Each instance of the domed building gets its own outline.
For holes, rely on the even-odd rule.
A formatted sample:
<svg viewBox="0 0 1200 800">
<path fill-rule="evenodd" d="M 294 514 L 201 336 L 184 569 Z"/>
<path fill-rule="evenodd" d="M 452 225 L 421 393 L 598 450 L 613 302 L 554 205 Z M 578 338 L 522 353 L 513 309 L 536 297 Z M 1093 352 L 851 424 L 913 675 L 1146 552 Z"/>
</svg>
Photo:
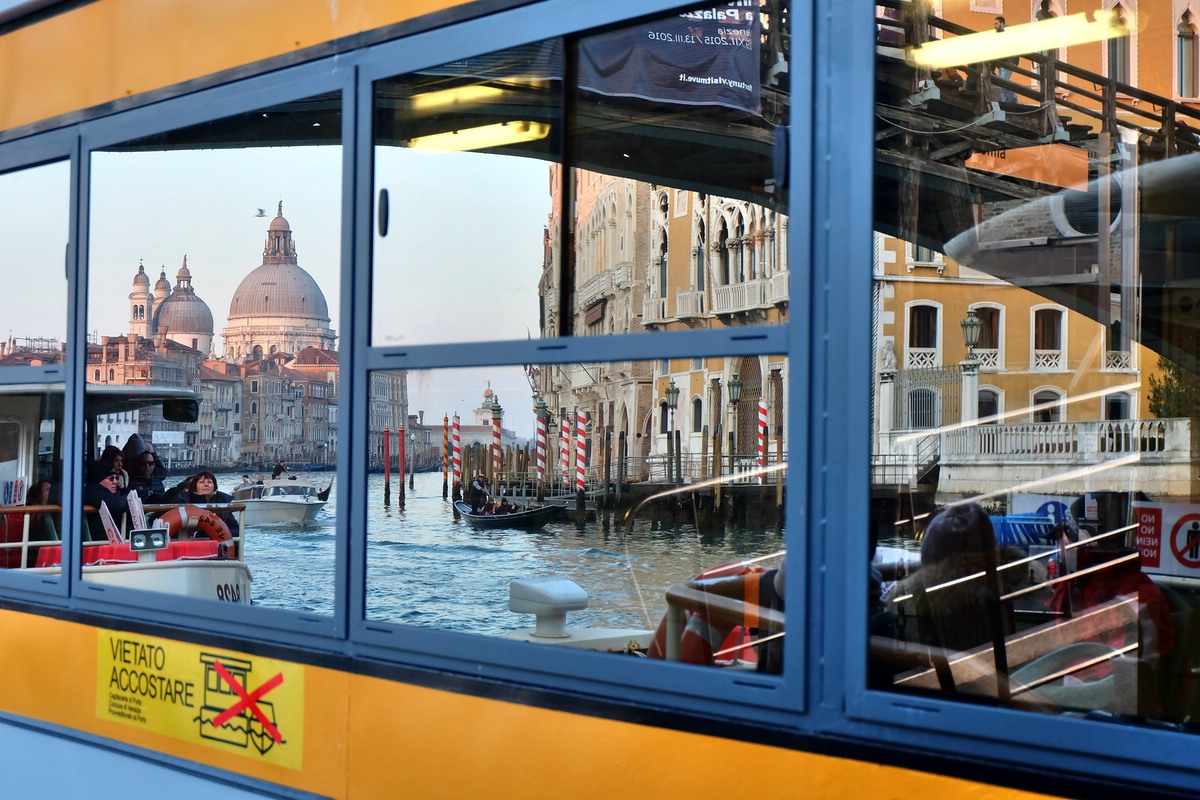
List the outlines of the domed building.
<svg viewBox="0 0 1200 800">
<path fill-rule="evenodd" d="M 214 331 L 213 316 L 207 304 L 197 296 L 191 283 L 191 274 L 186 255 L 176 277 L 176 284 L 173 290 L 163 269 L 151 295 L 149 288 L 149 279 L 141 263 L 133 280 L 133 290 L 130 294 L 130 333 L 149 339 L 162 336 L 171 341 L 207 354 L 211 350 Z"/>
<path fill-rule="evenodd" d="M 256 361 L 277 353 L 295 355 L 308 346 L 328 351 L 335 349 L 336 335 L 331 328 L 326 297 L 312 276 L 298 265 L 295 245 L 289 223 L 283 216 L 280 202 L 277 215 L 270 223 L 264 248 L 262 264 L 248 274 L 237 288 L 230 306 L 228 325 L 223 332 L 224 359 L 237 362 Z"/>
</svg>

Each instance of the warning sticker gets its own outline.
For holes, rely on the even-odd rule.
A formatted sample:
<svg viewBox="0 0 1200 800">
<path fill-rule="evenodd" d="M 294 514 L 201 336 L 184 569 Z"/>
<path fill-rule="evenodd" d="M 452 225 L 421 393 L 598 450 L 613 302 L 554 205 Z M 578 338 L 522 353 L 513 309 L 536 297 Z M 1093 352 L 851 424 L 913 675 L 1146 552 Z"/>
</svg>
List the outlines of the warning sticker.
<svg viewBox="0 0 1200 800">
<path fill-rule="evenodd" d="M 185 741 L 194 742 L 280 766 L 296 769 L 302 768 L 304 708 L 304 667 L 295 664 L 233 652 L 101 629 L 98 633 L 98 658 L 96 712 L 100 718 L 135 726 Z"/>
<path fill-rule="evenodd" d="M 1143 571 L 1185 577 L 1200 577 L 1200 506 L 1182 503 L 1139 503 L 1132 508 L 1136 525 L 1136 542 L 1142 556 Z"/>
</svg>

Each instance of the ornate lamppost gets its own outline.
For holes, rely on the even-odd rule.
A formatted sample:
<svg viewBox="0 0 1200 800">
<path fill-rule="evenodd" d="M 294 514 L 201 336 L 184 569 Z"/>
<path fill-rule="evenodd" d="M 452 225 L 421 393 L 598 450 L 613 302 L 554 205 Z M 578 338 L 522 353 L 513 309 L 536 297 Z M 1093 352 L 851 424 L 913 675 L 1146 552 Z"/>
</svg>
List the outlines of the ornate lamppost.
<svg viewBox="0 0 1200 800">
<path fill-rule="evenodd" d="M 674 419 L 680 391 L 673 378 L 671 378 L 665 393 L 665 400 L 670 413 L 670 422 L 668 432 L 668 444 L 667 448 L 668 460 L 667 478 L 669 482 L 680 482 L 680 476 L 674 466 L 676 462 L 675 433 Z"/>
<path fill-rule="evenodd" d="M 979 361 L 975 353 L 975 348 L 979 342 L 982 325 L 982 321 L 977 317 L 974 309 L 968 309 L 965 317 L 960 323 L 967 352 L 966 358 L 960 363 L 962 375 L 961 421 L 965 423 L 976 420 L 978 416 Z"/>
<path fill-rule="evenodd" d="M 733 372 L 728 384 L 729 395 L 732 412 L 732 418 L 729 436 L 730 446 L 730 474 L 734 473 L 736 462 L 737 430 L 739 422 L 738 416 L 743 386 L 738 372 Z"/>
</svg>

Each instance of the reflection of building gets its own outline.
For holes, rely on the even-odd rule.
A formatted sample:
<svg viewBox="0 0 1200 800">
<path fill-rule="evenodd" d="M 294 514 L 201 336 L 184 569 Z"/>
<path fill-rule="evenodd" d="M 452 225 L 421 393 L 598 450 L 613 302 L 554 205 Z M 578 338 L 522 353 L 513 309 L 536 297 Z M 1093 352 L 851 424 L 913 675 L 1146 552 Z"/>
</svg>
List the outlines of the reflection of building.
<svg viewBox="0 0 1200 800">
<path fill-rule="evenodd" d="M 121 444 L 135 430 L 152 442 L 155 430 L 184 430 L 184 445 L 174 449 L 174 461 L 215 466 L 282 460 L 295 464 L 329 464 L 336 460 L 338 360 L 326 299 L 316 281 L 298 265 L 292 230 L 280 211 L 270 222 L 261 265 L 245 276 L 231 300 L 229 323 L 223 333 L 225 359 L 200 362 L 215 349 L 212 311 L 192 287 L 192 273 L 185 257 L 172 288 L 163 269 L 154 287 L 140 264 L 129 295 L 130 333 L 88 344 L 88 381 L 113 384 L 145 384 L 190 387 L 201 395 L 201 416 L 196 424 L 165 424 L 141 411 L 130 420 L 103 420 L 112 431 L 98 444 Z M 21 358 L 15 345 L 8 357 Z"/>
<path fill-rule="evenodd" d="M 787 218 L 753 203 L 580 171 L 576 181 L 576 287 L 572 310 L 572 329 L 576 336 L 778 323 L 786 319 L 788 299 Z M 674 417 L 674 430 L 681 431 L 681 451 L 695 473 L 700 453 L 711 448 L 712 436 L 735 425 L 738 454 L 753 453 L 760 399 L 767 401 L 770 432 L 784 427 L 786 361 L 765 356 L 555 365 L 539 366 L 534 379 L 554 418 L 571 420 L 578 411 L 588 418 L 593 452 L 606 428 L 616 437 L 625 434 L 632 457 L 662 456 Z M 547 236 L 545 265 L 539 287 L 543 300 L 543 336 L 559 335 L 565 329 L 558 303 L 556 243 Z M 741 402 L 733 406 L 721 394 L 736 372 L 743 388 Z M 561 422 L 549 425 L 550 451 L 556 450 Z M 671 380 L 679 390 L 675 410 L 665 401 Z M 558 232 L 560 223 L 552 215 L 548 230 Z"/>
<path fill-rule="evenodd" d="M 276 353 L 294 354 L 307 347 L 329 350 L 335 347 L 336 335 L 329 326 L 330 320 L 326 298 L 314 279 L 298 264 L 295 245 L 289 224 L 283 216 L 280 202 L 277 216 L 271 221 L 264 246 L 262 263 L 242 280 L 231 301 L 227 327 L 223 330 L 224 359 L 239 362 L 256 361 Z"/>
</svg>

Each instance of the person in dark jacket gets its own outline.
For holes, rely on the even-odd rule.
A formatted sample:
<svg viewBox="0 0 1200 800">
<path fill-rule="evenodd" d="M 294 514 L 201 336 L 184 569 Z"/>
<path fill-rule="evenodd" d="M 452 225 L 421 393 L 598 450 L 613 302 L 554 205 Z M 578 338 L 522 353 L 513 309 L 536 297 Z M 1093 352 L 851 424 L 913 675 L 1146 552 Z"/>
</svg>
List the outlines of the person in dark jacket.
<svg viewBox="0 0 1200 800">
<path fill-rule="evenodd" d="M 150 445 L 144 441 L 140 435 L 133 433 L 123 448 L 125 467 L 129 474 L 129 491 L 136 490 L 144 505 L 162 502 L 166 494 L 162 478 L 166 471 L 160 469 L 160 465 Z"/>
<path fill-rule="evenodd" d="M 82 493 L 84 506 L 98 509 L 102 505 L 107 507 L 118 529 L 121 529 L 129 510 L 126 496 L 121 494 L 118 490 L 119 473 L 106 463 L 101 462 L 94 466 Z M 89 541 L 109 541 L 99 513 L 89 513 L 86 518 L 87 528 L 84 533 Z"/>
</svg>

